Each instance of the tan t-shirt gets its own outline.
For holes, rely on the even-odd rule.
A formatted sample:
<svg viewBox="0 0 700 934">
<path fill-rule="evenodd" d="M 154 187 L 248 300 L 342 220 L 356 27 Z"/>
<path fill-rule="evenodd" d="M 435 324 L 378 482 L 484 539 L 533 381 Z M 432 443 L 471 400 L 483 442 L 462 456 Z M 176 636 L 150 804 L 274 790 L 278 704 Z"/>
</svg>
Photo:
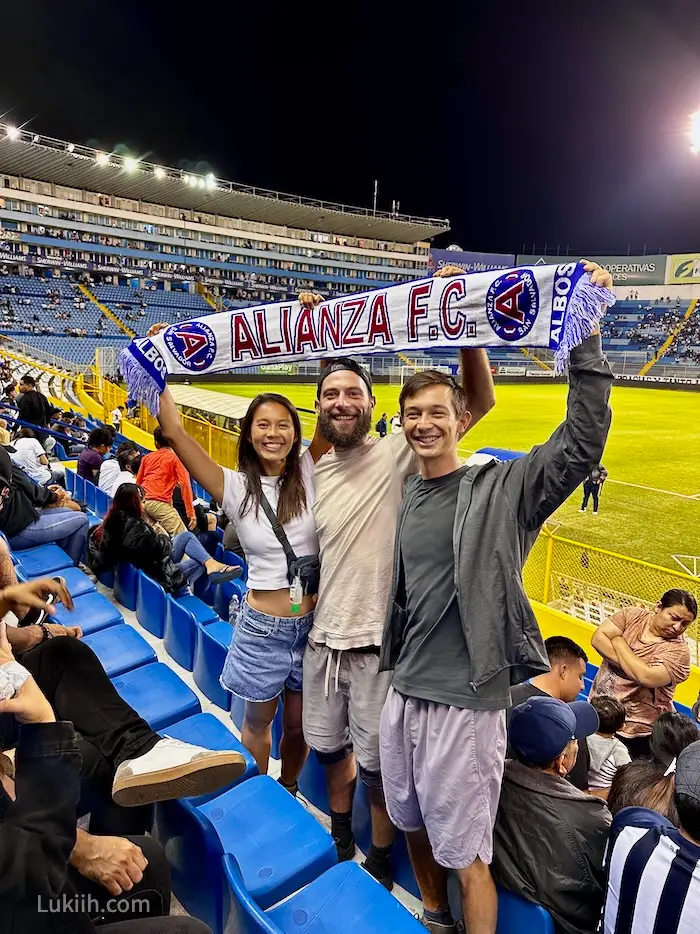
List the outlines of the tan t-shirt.
<svg viewBox="0 0 700 934">
<path fill-rule="evenodd" d="M 316 496 L 313 509 L 320 544 L 321 580 L 310 640 L 341 650 L 381 644 L 392 578 L 395 535 L 399 508 L 406 478 L 418 472 L 417 460 L 403 433 L 381 439 L 369 438 L 361 445 L 348 451 L 332 451 L 322 457 L 316 465 Z"/>
<path fill-rule="evenodd" d="M 690 673 L 690 657 L 688 645 L 684 636 L 647 644 L 640 639 L 654 613 L 642 607 L 626 607 L 614 614 L 609 620 L 615 624 L 630 647 L 640 659 L 650 666 L 663 665 L 672 682 L 664 687 L 651 688 L 643 686 L 629 678 L 621 669 L 604 659 L 590 691 L 591 698 L 596 695 L 607 694 L 615 696 L 625 707 L 627 718 L 620 734 L 629 737 L 650 735 L 653 725 L 662 713 L 674 711 L 673 697 L 676 686 L 687 679 Z"/>
</svg>

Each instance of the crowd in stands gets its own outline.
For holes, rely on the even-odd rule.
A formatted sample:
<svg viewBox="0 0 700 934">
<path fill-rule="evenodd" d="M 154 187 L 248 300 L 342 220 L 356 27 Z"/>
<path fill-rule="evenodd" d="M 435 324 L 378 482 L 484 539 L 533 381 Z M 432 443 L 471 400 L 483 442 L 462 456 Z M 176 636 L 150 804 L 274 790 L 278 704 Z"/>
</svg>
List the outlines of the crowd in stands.
<svg viewBox="0 0 700 934">
<path fill-rule="evenodd" d="M 269 769 L 272 722 L 284 698 L 280 783 L 294 796 L 310 749 L 325 771 L 333 836 L 339 861 L 354 859 L 353 804 L 357 778 L 367 788 L 373 836 L 362 866 L 390 891 L 396 828 L 404 832 L 423 904 L 421 922 L 432 934 L 456 934 L 459 928 L 448 899 L 448 870 L 456 874 L 464 923 L 469 934 L 496 934 L 497 884 L 547 909 L 559 934 L 690 932 L 700 900 L 700 736 L 695 720 L 673 710 L 674 690 L 691 675 L 686 631 L 697 620 L 697 601 L 684 589 L 664 593 L 655 608 L 624 607 L 594 631 L 592 646 L 604 658 L 585 700 L 588 657 L 582 646 L 561 635 L 544 640 L 522 585 L 522 566 L 542 525 L 601 460 L 611 423 L 611 371 L 596 332 L 571 352 L 567 416 L 548 441 L 520 459 L 471 467 L 461 464 L 456 444 L 495 404 L 488 358 L 483 350 L 461 350 L 461 382 L 438 370 L 418 371 L 404 383 L 399 399 L 401 430 L 373 439 L 372 376 L 351 358 L 328 360 L 317 381 L 317 433 L 304 451 L 299 413 L 287 398 L 267 391 L 253 400 L 241 424 L 237 471 L 220 467 L 186 431 L 167 387 L 161 397 L 154 451 L 143 456 L 129 441 L 114 447 L 115 427 L 93 427 L 78 460 L 78 473 L 113 494 L 111 510 L 89 536 L 86 513 L 59 486 L 37 484 L 0 448 L 0 527 L 12 550 L 42 541 L 61 541 L 76 564 L 89 559 L 95 570 L 131 561 L 176 595 L 187 592 L 199 577 L 228 581 L 241 572 L 212 558 L 211 535 L 219 515 L 233 529 L 248 566 L 246 599 L 233 612 L 234 633 L 220 683 L 246 705 L 241 738 L 263 774 Z M 18 784 L 0 793 L 0 862 L 13 868 L 0 876 L 2 906 L 14 899 L 13 920 L 40 934 L 53 929 L 34 915 L 37 894 L 84 891 L 90 848 L 100 846 L 102 833 L 121 838 L 101 863 L 119 891 L 162 893 L 153 915 L 167 913 L 170 898 L 163 852 L 145 833 L 152 801 L 175 796 L 174 770 L 218 788 L 242 767 L 240 757 L 161 739 L 121 700 L 79 632 L 45 633 L 46 597 L 72 604 L 60 578 L 21 587 L 0 541 L 0 612 L 12 611 L 24 626 L 0 628 L 0 674 L 21 679 L 0 702 L 0 748 L 17 746 Z M 204 930 L 194 919 L 106 923 L 105 934 Z M 81 777 L 96 802 L 87 841 L 76 830 Z M 211 494 L 212 508 L 194 502 L 190 477 Z M 33 401 L 42 431 L 56 416 Z M 593 281 L 609 286 L 610 274 L 591 263 Z M 322 297 L 304 293 L 300 300 L 314 306 Z M 20 819 L 32 808 L 30 828 Z"/>
</svg>

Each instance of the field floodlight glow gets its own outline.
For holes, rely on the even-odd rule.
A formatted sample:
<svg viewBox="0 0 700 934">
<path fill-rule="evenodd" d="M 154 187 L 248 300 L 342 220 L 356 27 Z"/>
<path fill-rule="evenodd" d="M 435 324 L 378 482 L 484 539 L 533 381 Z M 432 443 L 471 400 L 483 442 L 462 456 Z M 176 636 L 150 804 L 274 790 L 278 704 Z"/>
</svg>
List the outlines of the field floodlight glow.
<svg viewBox="0 0 700 934">
<path fill-rule="evenodd" d="M 123 166 L 126 172 L 134 172 L 138 165 L 138 160 L 131 156 L 123 156 Z"/>
<path fill-rule="evenodd" d="M 198 186 L 201 188 L 205 188 L 207 183 L 205 179 L 200 177 L 197 182 Z"/>
<path fill-rule="evenodd" d="M 689 137 L 691 142 L 691 152 L 697 155 L 700 151 L 700 110 L 690 115 Z"/>
<path fill-rule="evenodd" d="M 186 174 L 182 176 L 182 179 L 185 184 L 190 184 L 190 176 Z"/>
<path fill-rule="evenodd" d="M 101 166 L 107 164 L 109 160 L 109 154 L 102 152 L 98 152 L 95 157 L 96 164 Z"/>
<path fill-rule="evenodd" d="M 11 126 L 6 126 L 6 134 L 9 139 L 14 140 L 18 139 L 20 135 L 20 131 L 17 127 Z"/>
<path fill-rule="evenodd" d="M 155 178 L 161 180 L 165 178 L 166 174 L 165 170 L 159 166 L 154 167 L 154 174 Z"/>
<path fill-rule="evenodd" d="M 216 184 L 215 177 L 213 173 L 208 173 L 206 177 L 206 187 L 210 190 L 214 189 Z"/>
<path fill-rule="evenodd" d="M 67 152 L 71 153 L 73 152 L 75 148 L 75 144 L 71 142 L 71 143 L 68 144 L 66 148 Z"/>
</svg>

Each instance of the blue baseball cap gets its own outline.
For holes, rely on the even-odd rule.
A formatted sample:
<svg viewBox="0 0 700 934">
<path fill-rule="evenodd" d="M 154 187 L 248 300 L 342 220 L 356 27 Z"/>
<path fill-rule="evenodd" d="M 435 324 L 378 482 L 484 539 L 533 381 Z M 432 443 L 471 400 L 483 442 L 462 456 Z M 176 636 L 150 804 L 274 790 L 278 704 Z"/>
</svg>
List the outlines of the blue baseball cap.
<svg viewBox="0 0 700 934">
<path fill-rule="evenodd" d="M 535 696 L 514 708 L 511 715 L 509 730 L 509 740 L 511 745 L 524 759 L 537 765 L 543 765 L 552 761 L 561 754 L 572 739 L 582 739 L 596 732 L 599 727 L 598 713 L 589 702 L 579 701 L 568 704 L 555 698 Z"/>
</svg>

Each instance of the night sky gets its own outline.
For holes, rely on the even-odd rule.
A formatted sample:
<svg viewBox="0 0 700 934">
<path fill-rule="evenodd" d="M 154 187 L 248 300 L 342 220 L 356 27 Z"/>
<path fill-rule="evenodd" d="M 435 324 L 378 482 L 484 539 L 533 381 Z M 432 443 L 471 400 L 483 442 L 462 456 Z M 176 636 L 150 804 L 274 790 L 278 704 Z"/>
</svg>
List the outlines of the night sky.
<svg viewBox="0 0 700 934">
<path fill-rule="evenodd" d="M 700 158 L 691 155 L 686 134 L 689 113 L 700 108 L 700 0 L 531 0 L 409 4 L 361 0 L 323 5 L 215 2 L 188 4 L 102 0 L 20 0 L 2 5 L 0 111 L 42 133 L 112 149 L 120 142 L 153 161 L 214 172 L 222 178 L 347 203 L 371 206 L 373 179 L 379 179 L 379 207 L 388 210 L 397 198 L 403 212 L 450 218 L 453 230 L 439 245 L 455 242 L 470 250 L 520 252 L 522 247 L 587 253 L 700 250 Z"/>
</svg>

